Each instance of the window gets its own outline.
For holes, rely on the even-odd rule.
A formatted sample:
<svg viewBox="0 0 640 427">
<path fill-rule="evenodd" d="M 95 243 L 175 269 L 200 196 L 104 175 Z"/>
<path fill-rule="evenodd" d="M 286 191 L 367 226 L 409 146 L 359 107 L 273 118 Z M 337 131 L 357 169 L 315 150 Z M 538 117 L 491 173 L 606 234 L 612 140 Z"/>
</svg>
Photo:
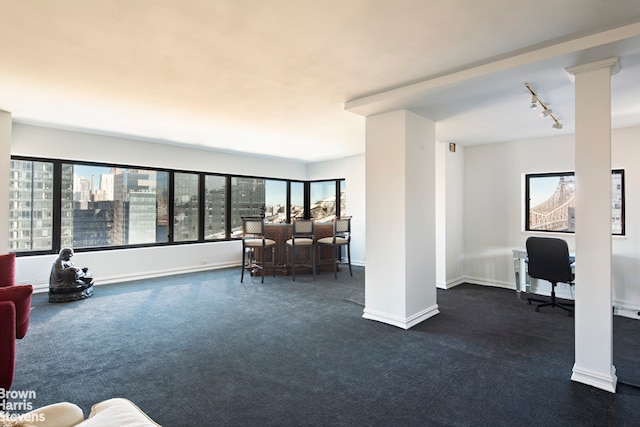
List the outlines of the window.
<svg viewBox="0 0 640 427">
<path fill-rule="evenodd" d="M 346 216 L 346 187 L 345 180 L 332 180 L 328 181 L 316 181 L 310 183 L 310 207 L 311 217 L 315 219 L 317 223 L 331 222 L 335 216 Z M 335 203 L 338 199 L 339 203 Z"/>
<path fill-rule="evenodd" d="M 290 182 L 290 218 L 304 218 L 304 183 L 300 182 Z"/>
<path fill-rule="evenodd" d="M 569 232 L 575 232 L 575 174 L 571 172 L 559 173 L 531 174 L 525 175 L 525 217 L 527 231 Z M 624 170 L 613 170 L 612 175 L 612 235 L 624 235 Z"/>
<path fill-rule="evenodd" d="M 68 246 L 80 251 L 101 250 L 134 246 L 144 246 L 235 239 L 241 234 L 241 216 L 264 216 L 266 223 L 284 223 L 295 217 L 303 217 L 311 212 L 309 193 L 313 193 L 316 219 L 327 222 L 345 210 L 345 180 L 330 180 L 314 182 L 304 182 L 199 172 L 190 172 L 141 168 L 132 166 L 24 158 L 16 156 L 11 158 L 10 177 L 10 250 L 21 256 L 58 252 L 61 247 Z"/>
<path fill-rule="evenodd" d="M 265 180 L 256 178 L 232 177 L 231 182 L 231 231 L 232 237 L 239 237 L 242 230 L 242 217 L 247 216 L 262 216 L 265 212 Z"/>
<path fill-rule="evenodd" d="M 61 245 L 77 248 L 86 248 L 161 243 L 168 241 L 167 218 L 167 172 L 137 169 L 62 163 L 61 205 Z"/>
<path fill-rule="evenodd" d="M 287 182 L 282 180 L 265 180 L 265 223 L 287 223 L 287 201 L 286 197 L 287 189 Z"/>
<path fill-rule="evenodd" d="M 11 252 L 27 251 L 50 250 L 53 243 L 53 182 L 54 166 L 52 162 L 29 161 L 12 159 L 10 165 L 10 206 L 9 215 L 10 227 L 9 248 Z"/>
<path fill-rule="evenodd" d="M 312 182 L 310 186 L 311 203 L 310 205 L 311 215 L 318 223 L 331 222 L 337 214 L 336 207 L 336 181 L 319 181 L 317 182 Z"/>
<path fill-rule="evenodd" d="M 226 236 L 226 186 L 226 177 L 220 176 L 207 175 L 205 178 L 205 225 L 205 240 L 216 239 L 224 239 Z"/>
<path fill-rule="evenodd" d="M 346 181 L 344 180 L 340 180 L 339 183 L 340 188 L 339 192 L 340 202 L 340 215 L 343 216 L 349 215 L 347 214 L 346 203 Z"/>
<path fill-rule="evenodd" d="M 192 173 L 174 173 L 174 242 L 199 240 L 199 178 L 198 174 Z"/>
</svg>

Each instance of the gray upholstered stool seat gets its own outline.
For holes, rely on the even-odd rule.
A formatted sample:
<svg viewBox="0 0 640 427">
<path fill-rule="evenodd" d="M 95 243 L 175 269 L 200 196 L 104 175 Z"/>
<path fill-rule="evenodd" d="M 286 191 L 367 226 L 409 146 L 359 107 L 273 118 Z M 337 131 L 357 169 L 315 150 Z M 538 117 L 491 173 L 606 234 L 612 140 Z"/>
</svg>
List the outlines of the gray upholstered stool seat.
<svg viewBox="0 0 640 427">
<path fill-rule="evenodd" d="M 306 246 L 313 245 L 314 242 L 313 239 L 305 238 L 298 238 L 296 239 L 295 240 L 295 245 L 298 246 Z M 293 239 L 288 239 L 285 244 L 292 245 L 293 245 L 294 241 Z"/>
<path fill-rule="evenodd" d="M 246 242 L 245 246 L 254 248 L 261 247 L 263 246 L 262 241 L 258 240 L 252 240 Z M 269 247 L 274 245 L 277 243 L 273 240 L 269 239 L 265 239 L 264 244 L 264 246 Z"/>
<path fill-rule="evenodd" d="M 333 237 L 326 237 L 318 239 L 318 243 L 323 244 L 333 245 L 334 244 Z M 345 245 L 349 243 L 350 242 L 346 239 L 341 237 L 336 237 L 335 242 L 336 245 Z"/>
</svg>

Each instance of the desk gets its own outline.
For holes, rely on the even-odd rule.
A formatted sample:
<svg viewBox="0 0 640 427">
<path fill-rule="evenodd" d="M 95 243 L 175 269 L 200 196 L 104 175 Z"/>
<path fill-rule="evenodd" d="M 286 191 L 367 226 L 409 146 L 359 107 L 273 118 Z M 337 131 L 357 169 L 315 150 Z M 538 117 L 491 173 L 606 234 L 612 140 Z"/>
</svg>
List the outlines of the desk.
<svg viewBox="0 0 640 427">
<path fill-rule="evenodd" d="M 513 256 L 516 290 L 518 298 L 522 300 L 521 293 L 524 288 L 526 293 L 530 293 L 530 278 L 527 272 L 525 262 L 524 262 L 527 256 L 527 251 L 523 248 L 512 249 Z M 520 272 L 524 272 L 524 277 L 521 278 Z"/>
<path fill-rule="evenodd" d="M 522 299 L 521 293 L 524 289 L 524 293 L 531 293 L 531 279 L 527 272 L 525 260 L 527 257 L 527 252 L 525 248 L 512 249 L 513 257 L 515 278 L 516 290 L 518 298 Z M 570 258 L 573 258 L 571 265 L 573 271 L 575 269 L 575 255 L 570 253 Z M 520 272 L 524 273 L 524 277 L 520 276 Z"/>
</svg>

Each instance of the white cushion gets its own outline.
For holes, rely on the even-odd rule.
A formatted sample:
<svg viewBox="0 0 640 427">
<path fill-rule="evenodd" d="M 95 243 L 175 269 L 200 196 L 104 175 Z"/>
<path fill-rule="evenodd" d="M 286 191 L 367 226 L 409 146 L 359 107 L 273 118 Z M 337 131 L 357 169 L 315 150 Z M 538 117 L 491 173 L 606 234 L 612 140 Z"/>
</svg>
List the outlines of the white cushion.
<svg viewBox="0 0 640 427">
<path fill-rule="evenodd" d="M 115 426 L 122 427 L 148 427 L 159 426 L 132 402 L 123 398 L 114 398 L 95 404 L 92 408 L 89 416 L 85 421 L 82 409 L 73 403 L 62 402 L 42 407 L 22 415 L 20 419 L 29 424 L 38 427 L 111 427 Z"/>
<path fill-rule="evenodd" d="M 84 420 L 84 415 L 82 409 L 77 405 L 67 402 L 59 402 L 36 409 L 20 416 L 19 419 L 33 426 L 42 427 L 48 426 L 65 427 L 71 427 L 76 425 Z"/>
<path fill-rule="evenodd" d="M 296 238 L 295 240 L 295 244 L 296 246 L 301 245 L 306 245 L 308 246 L 313 244 L 313 239 L 309 238 Z M 287 245 L 293 245 L 293 239 L 288 239 L 286 242 Z"/>
<path fill-rule="evenodd" d="M 126 427 L 136 427 L 159 426 L 132 402 L 123 398 L 113 398 L 96 404 L 92 408 L 89 417 L 83 422 L 76 425 L 79 427 L 98 427 L 102 426 L 109 427 L 113 426 Z"/>
<path fill-rule="evenodd" d="M 245 242 L 245 246 L 248 247 L 262 247 L 262 240 L 260 239 L 256 239 L 252 240 L 248 240 Z M 265 246 L 271 246 L 276 244 L 277 243 L 273 240 L 269 239 L 265 239 Z"/>
<path fill-rule="evenodd" d="M 318 243 L 325 244 L 333 244 L 333 237 L 327 237 L 319 239 L 318 238 Z M 348 243 L 348 240 L 344 238 L 340 237 L 336 237 L 336 245 L 344 245 Z"/>
</svg>

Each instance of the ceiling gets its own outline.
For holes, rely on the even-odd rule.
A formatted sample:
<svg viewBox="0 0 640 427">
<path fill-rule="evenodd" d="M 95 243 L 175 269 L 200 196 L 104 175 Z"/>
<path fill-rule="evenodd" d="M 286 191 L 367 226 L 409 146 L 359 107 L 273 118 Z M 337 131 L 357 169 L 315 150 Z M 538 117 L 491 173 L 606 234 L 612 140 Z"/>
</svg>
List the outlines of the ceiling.
<svg viewBox="0 0 640 427">
<path fill-rule="evenodd" d="M 16 122 L 79 130 L 173 144 L 314 162 L 364 153 L 365 115 L 407 107 L 437 122 L 437 139 L 467 145 L 574 133 L 574 87 L 564 68 L 619 55 L 622 70 L 612 78 L 612 123 L 615 128 L 640 124 L 640 2 L 636 0 L 484 0 L 183 0 L 111 0 L 105 3 L 82 0 L 0 0 L 0 109 L 11 112 Z M 531 99 L 523 83 L 529 82 L 565 126 L 560 130 L 552 129 L 552 120 L 542 119 L 528 108 Z"/>
</svg>

